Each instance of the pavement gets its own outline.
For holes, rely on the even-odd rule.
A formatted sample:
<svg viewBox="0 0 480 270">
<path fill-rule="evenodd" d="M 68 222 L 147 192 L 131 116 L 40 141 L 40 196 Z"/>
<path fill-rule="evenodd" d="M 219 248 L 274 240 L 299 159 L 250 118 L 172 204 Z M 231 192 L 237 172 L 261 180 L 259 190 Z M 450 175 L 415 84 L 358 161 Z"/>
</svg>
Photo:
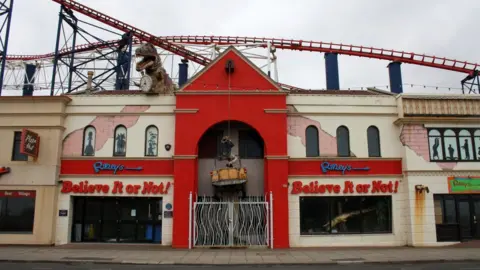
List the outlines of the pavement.
<svg viewBox="0 0 480 270">
<path fill-rule="evenodd" d="M 378 263 L 428 263 L 451 262 L 471 262 L 480 265 L 480 249 L 477 245 L 461 247 L 456 246 L 429 248 L 398 247 L 394 248 L 314 248 L 294 249 L 205 249 L 181 250 L 150 245 L 87 244 L 70 244 L 70 245 L 50 247 L 14 246 L 0 246 L 0 262 L 8 262 L 65 263 L 128 264 L 146 265 L 151 264 L 160 265 L 243 265 L 248 264 L 267 265 L 327 265 L 361 263 L 365 264 Z"/>
<path fill-rule="evenodd" d="M 480 267 L 478 263 L 466 262 L 445 262 L 443 263 L 409 264 L 372 264 L 328 265 L 281 265 L 275 266 L 275 270 L 478 270 Z M 199 266 L 185 265 L 135 265 L 117 264 L 101 265 L 89 263 L 22 263 L 0 263 L 0 269 L 11 270 L 101 270 L 151 270 L 155 269 L 160 270 L 189 270 L 197 268 Z M 272 270 L 272 265 L 243 265 L 239 266 L 221 265 L 202 266 L 202 268 L 217 270 L 252 270 L 252 268 L 256 270 Z"/>
</svg>

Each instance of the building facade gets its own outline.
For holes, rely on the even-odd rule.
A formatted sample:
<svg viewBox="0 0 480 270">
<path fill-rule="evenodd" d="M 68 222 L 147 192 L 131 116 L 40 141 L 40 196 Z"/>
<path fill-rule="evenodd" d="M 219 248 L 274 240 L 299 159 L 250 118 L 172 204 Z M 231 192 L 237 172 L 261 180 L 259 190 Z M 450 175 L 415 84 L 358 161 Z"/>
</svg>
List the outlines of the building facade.
<svg viewBox="0 0 480 270">
<path fill-rule="evenodd" d="M 340 246 L 406 246 L 445 245 L 480 237 L 480 228 L 475 221 L 480 218 L 480 204 L 476 196 L 480 190 L 480 139 L 478 119 L 480 99 L 466 96 L 442 96 L 396 95 L 376 89 L 357 91 L 285 91 L 259 70 L 237 50 L 232 47 L 183 85 L 175 94 L 151 96 L 138 91 L 109 91 L 72 95 L 64 113 L 58 160 L 61 165 L 51 183 L 55 193 L 52 215 L 52 241 L 58 245 L 81 242 L 148 243 L 184 248 L 208 246 L 262 246 L 274 248 Z M 217 159 L 225 152 L 221 142 L 226 135 L 233 141 L 232 154 L 238 158 L 236 165 L 245 168 L 248 180 L 238 190 L 215 186 L 213 179 L 218 170 L 226 167 L 226 161 Z"/>
<path fill-rule="evenodd" d="M 60 156 L 64 126 L 65 111 L 70 98 L 66 97 L 0 97 L 0 142 L 1 146 L 0 165 L 0 244 L 21 244 L 50 245 L 54 244 L 57 195 L 56 189 L 60 166 Z"/>
</svg>

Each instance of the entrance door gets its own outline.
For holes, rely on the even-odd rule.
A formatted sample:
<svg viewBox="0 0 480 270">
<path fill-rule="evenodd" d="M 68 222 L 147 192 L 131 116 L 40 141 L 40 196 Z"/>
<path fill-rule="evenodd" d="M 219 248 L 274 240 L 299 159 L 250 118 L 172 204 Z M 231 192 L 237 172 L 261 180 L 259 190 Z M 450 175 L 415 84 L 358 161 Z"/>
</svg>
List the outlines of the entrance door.
<svg viewBox="0 0 480 270">
<path fill-rule="evenodd" d="M 472 216 L 473 224 L 473 230 L 474 238 L 476 239 L 480 239 L 480 195 L 473 195 L 472 198 L 471 202 L 473 210 Z"/>
<path fill-rule="evenodd" d="M 208 200 L 207 202 L 204 197 L 201 202 L 194 203 L 193 242 L 194 246 L 224 247 L 255 246 L 267 246 L 269 233 L 269 207 L 268 202 L 255 200 L 249 201 L 227 201 L 219 202 Z"/>
<path fill-rule="evenodd" d="M 72 242 L 107 242 L 114 243 L 118 242 L 131 243 L 139 243 L 143 242 L 160 243 L 162 231 L 162 198 L 114 197 L 74 197 L 74 211 L 73 215 L 74 223 L 72 231 Z"/>
</svg>

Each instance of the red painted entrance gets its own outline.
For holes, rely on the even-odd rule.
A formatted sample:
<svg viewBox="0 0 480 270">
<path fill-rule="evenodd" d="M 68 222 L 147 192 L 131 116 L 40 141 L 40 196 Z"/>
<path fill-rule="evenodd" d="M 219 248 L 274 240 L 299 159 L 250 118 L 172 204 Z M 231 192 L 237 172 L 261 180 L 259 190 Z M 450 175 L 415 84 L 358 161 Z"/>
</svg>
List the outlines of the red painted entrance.
<svg viewBox="0 0 480 270">
<path fill-rule="evenodd" d="M 177 93 L 176 104 L 174 179 L 174 199 L 175 213 L 173 221 L 173 241 L 172 246 L 178 248 L 187 248 L 189 244 L 189 194 L 196 192 L 198 183 L 197 170 L 197 163 L 198 143 L 203 134 L 212 126 L 222 121 L 231 120 L 243 122 L 254 128 L 264 140 L 265 146 L 265 192 L 273 192 L 273 199 L 274 248 L 289 248 L 288 219 L 288 175 L 286 109 L 286 93 L 281 92 L 277 85 L 255 67 L 237 51 L 231 48 L 222 55 L 202 72 L 194 78 Z M 233 60 L 235 71 L 229 75 L 225 71 L 225 65 L 228 60 Z"/>
</svg>

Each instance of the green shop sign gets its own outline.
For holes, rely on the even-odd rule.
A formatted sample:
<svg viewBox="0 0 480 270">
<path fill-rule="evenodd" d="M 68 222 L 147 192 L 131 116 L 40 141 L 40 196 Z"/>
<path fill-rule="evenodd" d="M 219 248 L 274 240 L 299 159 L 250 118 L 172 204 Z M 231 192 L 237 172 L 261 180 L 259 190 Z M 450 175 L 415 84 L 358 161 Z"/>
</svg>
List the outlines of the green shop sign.
<svg viewBox="0 0 480 270">
<path fill-rule="evenodd" d="M 449 193 L 480 193 L 480 177 L 470 177 L 472 178 L 464 177 L 451 177 L 448 179 L 448 183 Z"/>
</svg>

